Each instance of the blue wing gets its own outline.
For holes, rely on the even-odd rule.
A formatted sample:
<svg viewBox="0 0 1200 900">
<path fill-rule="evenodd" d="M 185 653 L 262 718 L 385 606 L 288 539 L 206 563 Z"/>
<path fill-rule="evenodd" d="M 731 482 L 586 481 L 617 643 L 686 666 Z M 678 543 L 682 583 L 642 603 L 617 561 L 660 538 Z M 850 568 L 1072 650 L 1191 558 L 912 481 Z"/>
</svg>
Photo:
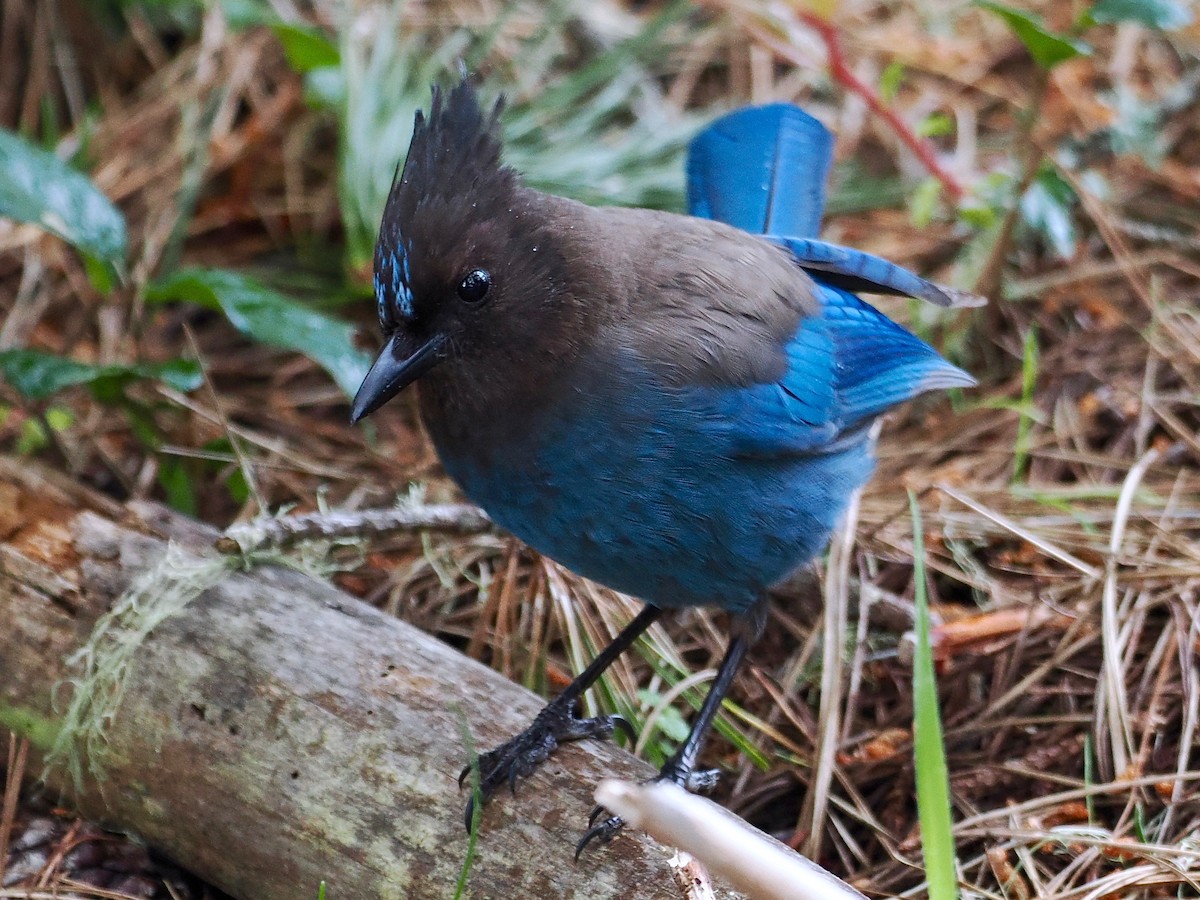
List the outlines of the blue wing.
<svg viewBox="0 0 1200 900">
<path fill-rule="evenodd" d="M 721 392 L 719 415 L 728 424 L 731 452 L 744 456 L 771 457 L 829 452 L 840 449 L 863 434 L 864 427 L 889 408 L 927 391 L 976 384 L 969 374 L 947 362 L 932 347 L 854 295 L 834 287 L 822 286 L 823 315 L 807 318 L 787 348 L 789 369 L 780 382 Z"/>
<path fill-rule="evenodd" d="M 720 221 L 754 234 L 783 234 L 811 237 L 818 235 L 825 201 L 824 188 L 832 157 L 833 137 L 821 123 L 798 108 L 788 104 L 740 109 L 717 120 L 690 142 L 687 165 L 688 208 L 691 215 Z"/>
<path fill-rule="evenodd" d="M 825 184 L 832 156 L 833 137 L 821 123 L 789 103 L 740 109 L 715 121 L 691 142 L 687 164 L 689 211 L 694 216 L 721 221 L 751 233 L 767 235 L 794 255 L 801 267 L 820 282 L 846 290 L 916 297 L 944 307 L 979 306 L 984 299 L 963 291 L 938 285 L 874 255 L 817 240 L 825 199 Z"/>
</svg>

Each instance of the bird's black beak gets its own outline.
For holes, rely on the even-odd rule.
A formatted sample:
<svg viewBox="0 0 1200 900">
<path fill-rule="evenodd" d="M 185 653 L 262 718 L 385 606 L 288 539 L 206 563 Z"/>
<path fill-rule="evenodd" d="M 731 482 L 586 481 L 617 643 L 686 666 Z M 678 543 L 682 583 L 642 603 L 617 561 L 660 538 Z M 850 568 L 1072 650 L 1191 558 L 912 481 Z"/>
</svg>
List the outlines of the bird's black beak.
<svg viewBox="0 0 1200 900">
<path fill-rule="evenodd" d="M 418 379 L 443 359 L 444 336 L 436 335 L 421 343 L 402 331 L 398 331 L 388 341 L 367 374 L 353 401 L 350 422 L 355 424 L 387 402 L 404 388 Z"/>
</svg>

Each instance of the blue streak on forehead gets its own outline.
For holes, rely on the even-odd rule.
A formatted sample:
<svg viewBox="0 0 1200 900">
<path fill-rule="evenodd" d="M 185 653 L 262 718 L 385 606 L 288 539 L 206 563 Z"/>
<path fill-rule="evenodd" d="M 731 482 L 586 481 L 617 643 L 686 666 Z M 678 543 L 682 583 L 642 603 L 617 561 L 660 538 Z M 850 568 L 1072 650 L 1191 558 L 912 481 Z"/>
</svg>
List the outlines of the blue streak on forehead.
<svg viewBox="0 0 1200 900">
<path fill-rule="evenodd" d="M 415 316 L 415 310 L 411 286 L 409 259 L 411 244 L 405 253 L 403 249 L 399 251 L 383 252 L 380 257 L 380 263 L 374 279 L 374 286 L 382 321 L 385 317 L 385 311 L 394 312 L 401 320 L 410 320 Z"/>
<path fill-rule="evenodd" d="M 383 288 L 383 282 L 380 276 L 379 272 L 375 272 L 373 282 L 374 292 L 377 303 L 377 312 L 380 323 L 385 324 L 389 318 L 387 314 L 387 303 Z"/>
<path fill-rule="evenodd" d="M 408 254 L 404 253 L 397 261 L 396 255 L 392 257 L 392 286 L 395 306 L 401 317 L 405 319 L 411 319 L 414 315 L 414 307 L 409 275 Z"/>
</svg>

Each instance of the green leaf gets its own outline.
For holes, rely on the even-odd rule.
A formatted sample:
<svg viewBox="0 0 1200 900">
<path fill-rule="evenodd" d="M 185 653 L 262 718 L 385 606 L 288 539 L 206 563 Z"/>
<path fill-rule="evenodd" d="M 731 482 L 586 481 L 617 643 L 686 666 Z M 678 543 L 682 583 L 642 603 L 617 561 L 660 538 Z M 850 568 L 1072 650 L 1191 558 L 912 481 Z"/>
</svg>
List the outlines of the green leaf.
<svg viewBox="0 0 1200 900">
<path fill-rule="evenodd" d="M 132 381 L 142 379 L 159 380 L 180 391 L 191 391 L 200 385 L 202 378 L 198 365 L 185 360 L 127 365 L 94 365 L 39 351 L 26 349 L 0 350 L 0 375 L 25 398 L 36 401 L 45 399 L 69 387 L 87 385 L 100 402 L 116 402 L 124 393 L 125 387 Z"/>
<path fill-rule="evenodd" d="M 974 229 L 983 229 L 995 225 L 998 217 L 995 208 L 970 198 L 958 207 L 959 219 Z"/>
<path fill-rule="evenodd" d="M 1036 63 L 1042 68 L 1048 70 L 1065 61 L 1083 55 L 1090 55 L 1091 47 L 1066 35 L 1057 34 L 1047 29 L 1039 17 L 991 0 L 976 0 L 976 5 L 994 14 L 1006 22 L 1010 29 L 1028 50 Z"/>
<path fill-rule="evenodd" d="M 1013 453 L 1013 482 L 1017 483 L 1023 480 L 1027 473 L 1030 451 L 1031 437 L 1034 425 L 1038 423 L 1038 411 L 1034 401 L 1034 397 L 1038 380 L 1040 352 L 1036 324 L 1031 324 L 1024 340 L 1022 374 L 1022 397 L 1016 408 L 1019 418 Z"/>
<path fill-rule="evenodd" d="M 322 32 L 314 28 L 285 23 L 273 24 L 272 29 L 282 46 L 288 62 L 295 71 L 302 74 L 317 69 L 339 66 L 340 62 L 340 53 L 334 43 Z"/>
<path fill-rule="evenodd" d="M 20 456 L 28 456 L 36 454 L 49 444 L 49 438 L 39 419 L 35 418 L 29 418 L 22 423 L 21 431 L 15 446 L 15 452 Z"/>
<path fill-rule="evenodd" d="M 133 401 L 130 397 L 125 397 L 125 401 L 122 405 L 132 434 L 141 445 L 148 449 L 158 449 L 162 443 L 162 437 L 160 433 L 151 408 L 143 404 Z"/>
<path fill-rule="evenodd" d="M 1094 133 L 1086 139 L 1089 144 L 1093 142 L 1102 147 L 1105 143 L 1113 154 L 1136 154 L 1152 169 L 1156 169 L 1168 154 L 1173 140 L 1166 135 L 1162 126 L 1166 106 L 1171 100 L 1165 100 L 1162 104 L 1146 102 L 1144 98 L 1128 84 L 1123 82 L 1115 85 L 1107 102 L 1117 115 L 1107 128 Z"/>
<path fill-rule="evenodd" d="M 159 459 L 157 479 L 164 492 L 168 505 L 178 511 L 191 516 L 196 516 L 198 508 L 198 501 L 190 473 L 182 459 L 164 456 Z"/>
<path fill-rule="evenodd" d="M 689 731 L 689 725 L 679 710 L 671 706 L 662 707 L 656 723 L 658 729 L 670 740 L 679 743 L 687 738 Z M 648 707 L 656 707 L 662 704 L 663 698 L 660 693 L 641 688 L 638 692 L 639 700 Z"/>
<path fill-rule="evenodd" d="M 348 323 L 312 310 L 240 273 L 215 269 L 186 269 L 146 286 L 145 295 L 146 302 L 156 303 L 176 301 L 192 302 L 223 313 L 234 327 L 250 338 L 277 348 L 300 352 L 325 369 L 349 398 L 355 394 L 371 364 L 371 357 L 353 347 L 354 327 Z"/>
<path fill-rule="evenodd" d="M 119 268 L 124 264 L 127 244 L 125 220 L 113 203 L 82 173 L 72 168 L 52 153 L 33 145 L 16 134 L 0 129 L 0 215 L 17 221 L 36 224 L 67 241 L 82 251 Z"/>
<path fill-rule="evenodd" d="M 181 392 L 193 391 L 201 385 L 203 378 L 199 365 L 195 362 L 181 359 L 161 363 L 143 364 L 128 366 L 107 366 L 89 386 L 96 398 L 108 402 L 116 402 L 124 396 L 126 384 L 137 379 L 150 379 L 159 381 Z"/>
<path fill-rule="evenodd" d="M 29 417 L 22 423 L 21 431 L 15 446 L 16 454 L 24 456 L 34 454 L 48 445 L 49 437 L 44 426 L 48 426 L 49 430 L 56 433 L 62 433 L 69 429 L 74 422 L 74 415 L 70 409 L 51 405 L 41 417 Z"/>
<path fill-rule="evenodd" d="M 955 122 L 950 116 L 941 112 L 936 112 L 931 114 L 917 126 L 918 135 L 924 137 L 935 137 L 953 134 L 955 127 Z"/>
<path fill-rule="evenodd" d="M 316 108 L 336 109 L 345 104 L 347 96 L 347 87 L 346 80 L 341 69 L 328 67 L 311 70 L 307 73 L 304 80 L 306 102 Z"/>
<path fill-rule="evenodd" d="M 58 432 L 65 432 L 74 422 L 75 418 L 74 414 L 69 408 L 57 406 L 52 406 L 46 410 L 43 418 L 53 431 Z"/>
<path fill-rule="evenodd" d="M 59 731 L 59 723 L 53 719 L 45 718 L 38 713 L 6 702 L 0 706 L 0 728 L 14 732 L 27 738 L 35 747 L 47 752 L 54 744 Z"/>
<path fill-rule="evenodd" d="M 892 61 L 884 70 L 879 79 L 879 91 L 881 98 L 886 102 L 892 102 L 897 95 L 905 74 L 905 68 L 902 62 Z"/>
<path fill-rule="evenodd" d="M 927 598 L 923 532 L 920 511 L 915 494 L 909 490 L 909 499 L 914 531 L 913 543 L 914 565 L 915 644 L 913 661 L 914 751 L 919 826 L 930 900 L 958 900 L 958 890 L 949 781 L 930 634 L 930 617 Z"/>
<path fill-rule="evenodd" d="M 232 500 L 240 506 L 245 505 L 250 498 L 250 490 L 243 471 L 239 468 L 232 469 L 224 482 Z"/>
<path fill-rule="evenodd" d="M 1110 24 L 1125 21 L 1137 22 L 1149 28 L 1160 30 L 1174 30 L 1190 24 L 1194 20 L 1194 15 L 1186 3 L 1180 3 L 1173 0 L 1097 0 L 1090 10 L 1090 17 L 1093 22 L 1100 24 Z"/>
</svg>

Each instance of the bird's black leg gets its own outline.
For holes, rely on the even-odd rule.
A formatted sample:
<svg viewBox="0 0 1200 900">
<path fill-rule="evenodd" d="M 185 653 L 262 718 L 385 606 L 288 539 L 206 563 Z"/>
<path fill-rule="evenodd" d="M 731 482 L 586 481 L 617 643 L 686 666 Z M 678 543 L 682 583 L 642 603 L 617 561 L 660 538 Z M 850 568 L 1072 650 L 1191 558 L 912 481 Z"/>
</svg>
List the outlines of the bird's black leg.
<svg viewBox="0 0 1200 900">
<path fill-rule="evenodd" d="M 707 733 L 742 661 L 749 649 L 761 634 L 765 623 L 766 604 L 761 602 L 735 621 L 737 627 L 719 667 L 715 678 L 685 741 L 662 767 L 656 780 L 669 780 L 688 790 L 704 792 L 715 786 L 717 774 L 715 770 L 696 772 L 695 767 Z M 607 844 L 625 824 L 619 816 L 610 816 L 597 823 L 596 821 L 608 811 L 598 806 L 593 810 L 589 820 L 590 826 L 576 845 L 576 860 L 592 840 Z"/>
<path fill-rule="evenodd" d="M 479 756 L 480 784 L 482 797 L 485 802 L 504 783 L 514 791 L 518 779 L 528 776 L 562 743 L 590 737 L 608 738 L 619 727 L 633 738 L 632 726 L 623 718 L 614 714 L 581 719 L 578 714 L 578 706 L 583 694 L 615 660 L 664 613 L 662 609 L 648 604 L 587 667 L 556 697 L 541 711 L 530 726 L 505 744 Z M 466 826 L 470 831 L 475 801 L 474 795 L 467 803 L 465 815 Z M 460 787 L 470 770 L 467 765 L 459 776 Z"/>
</svg>

